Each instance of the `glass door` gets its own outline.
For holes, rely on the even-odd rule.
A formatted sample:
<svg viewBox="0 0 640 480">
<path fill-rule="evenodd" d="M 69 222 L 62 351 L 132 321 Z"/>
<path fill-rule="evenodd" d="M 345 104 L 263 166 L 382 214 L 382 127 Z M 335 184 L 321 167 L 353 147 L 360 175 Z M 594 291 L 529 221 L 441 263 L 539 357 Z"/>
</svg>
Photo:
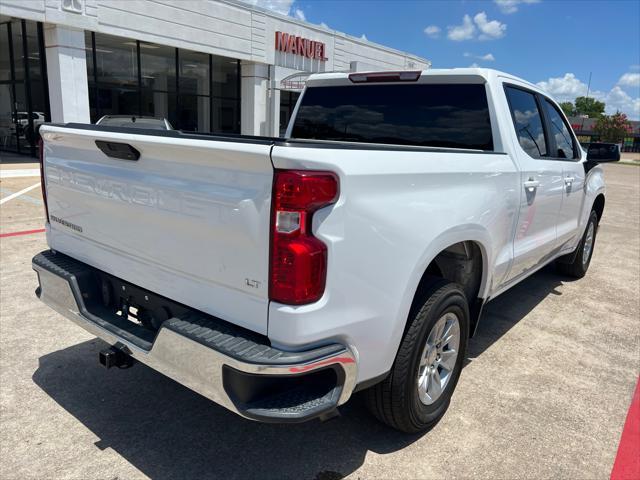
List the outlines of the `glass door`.
<svg viewBox="0 0 640 480">
<path fill-rule="evenodd" d="M 39 127 L 46 121 L 50 121 L 48 88 L 44 50 L 42 24 L 23 20 L 16 19 L 0 24 L 0 150 L 10 151 L 36 157 L 38 153 Z"/>
</svg>

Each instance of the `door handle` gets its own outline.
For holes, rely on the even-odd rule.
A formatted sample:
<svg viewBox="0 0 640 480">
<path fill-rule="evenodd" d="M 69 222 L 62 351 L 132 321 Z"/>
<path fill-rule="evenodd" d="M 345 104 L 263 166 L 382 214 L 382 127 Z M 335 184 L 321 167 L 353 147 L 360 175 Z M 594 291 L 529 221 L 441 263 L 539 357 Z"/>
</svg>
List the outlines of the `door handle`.
<svg viewBox="0 0 640 480">
<path fill-rule="evenodd" d="M 572 176 L 569 176 L 565 177 L 565 184 L 570 185 L 572 184 L 575 179 L 576 178 Z"/>
<path fill-rule="evenodd" d="M 540 184 L 541 183 L 537 180 L 532 179 L 534 178 L 530 178 L 530 179 L 524 182 L 523 184 L 526 190 L 533 192 Z"/>
</svg>

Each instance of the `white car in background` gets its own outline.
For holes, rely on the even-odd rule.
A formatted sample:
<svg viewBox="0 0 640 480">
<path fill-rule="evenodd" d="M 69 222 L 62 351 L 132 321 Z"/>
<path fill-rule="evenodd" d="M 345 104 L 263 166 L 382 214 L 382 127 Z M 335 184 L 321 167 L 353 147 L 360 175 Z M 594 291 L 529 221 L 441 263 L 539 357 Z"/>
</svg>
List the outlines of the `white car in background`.
<svg viewBox="0 0 640 480">
<path fill-rule="evenodd" d="M 29 125 L 29 116 L 28 112 L 20 111 L 15 114 L 16 122 L 15 120 L 16 125 L 20 125 L 24 128 Z M 33 122 L 34 128 L 37 132 L 37 127 L 45 122 L 45 114 L 42 112 L 37 112 L 35 111 L 31 113 L 31 118 Z"/>
<path fill-rule="evenodd" d="M 30 144 L 37 141 L 40 126 L 46 122 L 45 113 L 35 111 L 30 114 L 25 111 L 17 111 L 12 116 L 12 125 L 10 128 L 10 135 L 17 133 L 18 137 L 24 138 Z M 32 127 L 29 122 L 31 117 Z"/>
<path fill-rule="evenodd" d="M 173 128 L 169 121 L 165 118 L 161 118 L 148 116 L 124 115 L 105 115 L 99 119 L 95 124 L 98 125 L 113 127 L 126 127 L 156 130 L 173 130 Z"/>
</svg>

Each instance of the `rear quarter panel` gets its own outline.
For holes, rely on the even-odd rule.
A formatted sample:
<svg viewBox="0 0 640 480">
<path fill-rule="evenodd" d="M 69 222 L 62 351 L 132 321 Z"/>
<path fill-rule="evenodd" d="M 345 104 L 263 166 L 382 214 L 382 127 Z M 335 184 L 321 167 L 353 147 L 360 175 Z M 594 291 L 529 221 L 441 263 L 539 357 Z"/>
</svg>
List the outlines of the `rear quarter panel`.
<svg viewBox="0 0 640 480">
<path fill-rule="evenodd" d="M 507 274 L 512 255 L 511 244 L 519 199 L 519 175 L 510 157 L 505 154 L 340 149 L 275 146 L 271 157 L 276 168 L 329 170 L 337 173 L 340 179 L 340 196 L 337 204 L 315 213 L 313 221 L 313 232 L 328 245 L 328 273 L 326 290 L 322 300 L 310 305 L 295 307 L 270 302 L 268 335 L 275 346 L 290 347 L 334 339 L 352 346 L 359 356 L 359 382 L 387 372 L 397 350 L 416 288 L 428 264 L 444 248 L 459 241 L 474 240 L 481 246 L 485 265 L 481 293 Z"/>
</svg>

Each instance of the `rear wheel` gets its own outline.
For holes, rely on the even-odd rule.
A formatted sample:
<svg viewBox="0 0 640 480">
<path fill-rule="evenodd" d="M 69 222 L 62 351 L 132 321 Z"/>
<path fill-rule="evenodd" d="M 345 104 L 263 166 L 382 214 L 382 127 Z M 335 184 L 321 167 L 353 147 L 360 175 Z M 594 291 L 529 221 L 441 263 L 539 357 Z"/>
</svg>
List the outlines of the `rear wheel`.
<svg viewBox="0 0 640 480">
<path fill-rule="evenodd" d="M 559 272 L 563 274 L 576 278 L 581 278 L 585 276 L 590 264 L 594 249 L 598 225 L 598 217 L 596 211 L 591 211 L 589 219 L 585 231 L 576 251 L 564 258 L 559 259 L 556 264 Z"/>
<path fill-rule="evenodd" d="M 469 328 L 469 312 L 467 300 L 459 285 L 434 277 L 420 295 L 418 308 L 412 310 L 409 323 L 390 374 L 384 381 L 368 389 L 364 394 L 368 408 L 378 419 L 396 429 L 410 433 L 426 430 L 435 424 L 446 411 L 459 377 L 465 355 Z"/>
</svg>

